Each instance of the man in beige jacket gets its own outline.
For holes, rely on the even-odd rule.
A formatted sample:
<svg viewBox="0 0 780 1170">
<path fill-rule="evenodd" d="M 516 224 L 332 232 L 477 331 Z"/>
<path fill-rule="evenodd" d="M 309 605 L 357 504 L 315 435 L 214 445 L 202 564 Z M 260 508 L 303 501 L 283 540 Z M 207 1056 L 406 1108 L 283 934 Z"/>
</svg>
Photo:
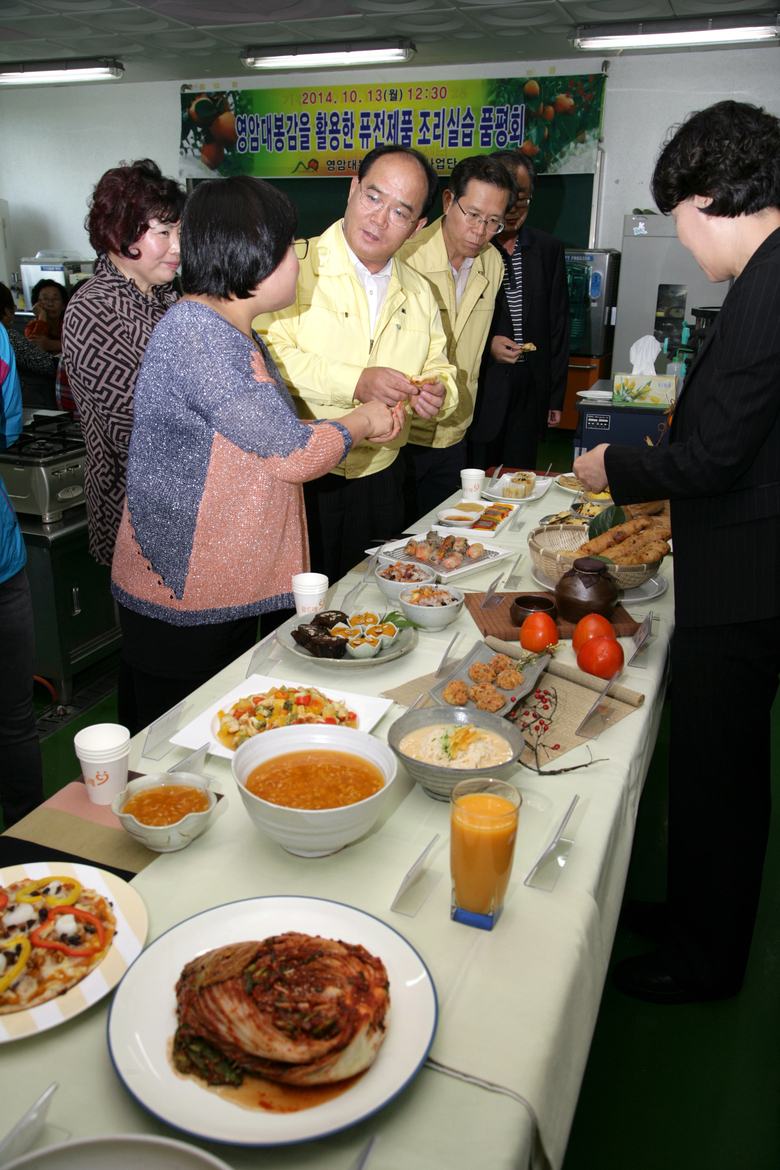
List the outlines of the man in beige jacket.
<svg viewBox="0 0 780 1170">
<path fill-rule="evenodd" d="M 295 304 L 253 323 L 268 344 L 302 419 L 338 417 L 357 403 L 377 398 L 391 406 L 407 402 L 412 411 L 399 437 L 389 444 L 358 443 L 333 472 L 305 486 L 312 568 L 335 581 L 358 562 L 372 537 L 391 537 L 403 531 L 403 462 L 396 457 L 409 435 L 410 418 L 446 417 L 456 408 L 458 395 L 454 369 L 447 358 L 446 339 L 433 290 L 427 280 L 394 257 L 399 248 L 421 230 L 439 184 L 435 173 L 423 156 L 403 146 L 376 147 L 363 161 L 351 185 L 345 217 L 309 243 L 308 253 L 301 262 Z M 425 378 L 421 387 L 410 382 L 412 376 Z"/>
<path fill-rule="evenodd" d="M 468 465 L 465 436 L 473 417 L 481 359 L 489 334 L 495 303 L 504 272 L 499 253 L 491 245 L 491 239 L 503 229 L 507 210 L 514 206 L 518 194 L 513 175 L 501 162 L 484 154 L 465 159 L 454 168 L 443 198 L 444 215 L 411 238 L 400 251 L 398 257 L 432 282 L 447 339 L 448 356 L 457 370 L 458 408 L 445 419 L 413 418 L 408 445 L 404 449 L 405 471 L 405 522 L 409 526 L 460 487 L 460 471 Z"/>
</svg>

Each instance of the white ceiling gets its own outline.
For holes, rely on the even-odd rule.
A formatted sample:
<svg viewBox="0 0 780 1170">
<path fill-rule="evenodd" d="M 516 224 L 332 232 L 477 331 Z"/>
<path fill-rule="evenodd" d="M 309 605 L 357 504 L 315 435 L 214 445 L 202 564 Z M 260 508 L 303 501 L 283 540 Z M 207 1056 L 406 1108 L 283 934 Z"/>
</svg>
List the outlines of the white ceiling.
<svg viewBox="0 0 780 1170">
<path fill-rule="evenodd" d="M 412 63 L 423 67 L 514 60 L 526 62 L 576 57 L 567 40 L 567 33 L 576 24 L 728 14 L 766 10 L 767 0 L 483 0 L 0 0 L 0 62 L 90 56 L 114 56 L 125 64 L 124 82 L 249 76 L 238 60 L 240 50 L 248 44 L 262 45 L 319 43 L 354 38 L 401 36 L 410 38 L 418 49 Z"/>
</svg>

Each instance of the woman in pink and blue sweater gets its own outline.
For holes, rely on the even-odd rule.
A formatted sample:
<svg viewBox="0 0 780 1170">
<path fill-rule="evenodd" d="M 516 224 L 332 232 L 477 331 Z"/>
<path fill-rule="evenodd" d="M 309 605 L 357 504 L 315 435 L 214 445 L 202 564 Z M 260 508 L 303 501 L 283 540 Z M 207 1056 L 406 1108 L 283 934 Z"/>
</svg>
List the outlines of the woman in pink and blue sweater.
<svg viewBox="0 0 780 1170">
<path fill-rule="evenodd" d="M 111 589 L 119 604 L 123 633 L 123 656 L 135 693 L 120 695 L 120 719 L 134 731 L 144 726 L 255 643 L 258 617 L 293 606 L 291 576 L 309 567 L 302 484 L 323 475 L 344 458 L 353 443 L 367 437 L 383 443 L 398 435 L 400 420 L 388 407 L 374 401 L 336 420 L 302 423 L 267 348 L 251 329 L 252 318 L 293 302 L 299 268 L 293 238 L 297 223 L 296 208 L 286 196 L 260 180 L 239 176 L 200 184 L 186 204 L 181 227 L 182 284 L 186 294 L 153 330 L 136 385 L 127 477 L 127 497 L 114 554 Z"/>
</svg>

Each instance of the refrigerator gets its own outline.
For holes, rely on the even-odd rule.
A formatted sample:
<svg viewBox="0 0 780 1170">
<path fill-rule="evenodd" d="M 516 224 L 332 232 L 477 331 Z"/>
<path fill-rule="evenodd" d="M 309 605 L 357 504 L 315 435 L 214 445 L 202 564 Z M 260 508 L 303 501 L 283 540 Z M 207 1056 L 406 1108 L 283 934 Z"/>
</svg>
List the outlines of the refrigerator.
<svg viewBox="0 0 780 1170">
<path fill-rule="evenodd" d="M 655 335 L 662 345 L 666 342 L 670 360 L 682 340 L 683 324 L 694 324 L 693 310 L 700 308 L 719 308 L 730 287 L 731 281 L 711 283 L 688 250 L 679 243 L 673 218 L 660 215 L 635 214 L 624 216 L 622 255 L 612 367 L 613 373 L 632 372 L 629 351 L 634 342 L 645 335 Z M 656 361 L 656 372 L 665 373 L 667 359 L 660 354 Z"/>
<path fill-rule="evenodd" d="M 565 257 L 570 313 L 570 355 L 600 356 L 612 352 L 621 258 L 620 253 L 613 249 L 584 249 L 565 248 Z"/>
</svg>

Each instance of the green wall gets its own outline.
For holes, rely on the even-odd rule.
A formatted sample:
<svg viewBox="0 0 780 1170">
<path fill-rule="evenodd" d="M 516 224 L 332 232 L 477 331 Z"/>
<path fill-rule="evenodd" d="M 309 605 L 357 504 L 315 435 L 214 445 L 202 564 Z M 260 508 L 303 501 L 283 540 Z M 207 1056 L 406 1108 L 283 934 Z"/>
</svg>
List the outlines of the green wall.
<svg viewBox="0 0 780 1170">
<path fill-rule="evenodd" d="M 563 240 L 567 247 L 587 248 L 593 185 L 593 174 L 573 174 L 569 175 L 539 175 L 528 219 L 529 225 L 547 231 Z M 292 178 L 269 180 L 273 185 L 286 192 L 299 209 L 299 236 L 304 237 L 316 236 L 343 214 L 351 180 L 347 178 Z M 442 213 L 441 192 L 428 219 L 435 219 Z M 443 178 L 442 188 L 447 184 Z"/>
</svg>

